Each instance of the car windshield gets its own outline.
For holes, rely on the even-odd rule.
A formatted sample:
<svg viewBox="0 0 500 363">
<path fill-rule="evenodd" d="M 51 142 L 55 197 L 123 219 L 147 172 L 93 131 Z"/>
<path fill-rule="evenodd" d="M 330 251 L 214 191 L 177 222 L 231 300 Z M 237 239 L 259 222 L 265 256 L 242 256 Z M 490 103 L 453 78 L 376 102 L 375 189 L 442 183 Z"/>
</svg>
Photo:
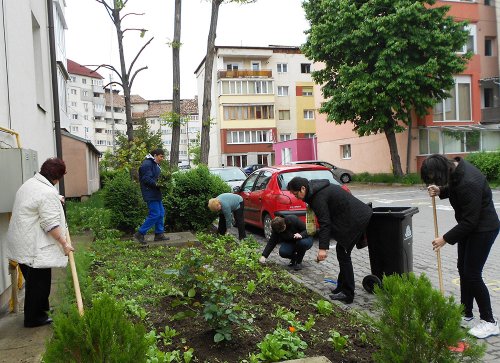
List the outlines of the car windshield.
<svg viewBox="0 0 500 363">
<path fill-rule="evenodd" d="M 225 169 L 221 169 L 211 170 L 212 173 L 221 177 L 225 182 L 232 181 L 245 180 L 247 176 L 246 175 L 243 171 L 238 168 L 229 168 Z"/>
<path fill-rule="evenodd" d="M 280 188 L 283 191 L 287 190 L 287 185 L 291 179 L 297 176 L 305 178 L 309 180 L 318 179 L 325 179 L 329 180 L 331 184 L 341 185 L 334 177 L 332 173 L 328 170 L 301 170 L 299 171 L 285 172 L 280 174 L 278 177 L 278 180 Z"/>
</svg>

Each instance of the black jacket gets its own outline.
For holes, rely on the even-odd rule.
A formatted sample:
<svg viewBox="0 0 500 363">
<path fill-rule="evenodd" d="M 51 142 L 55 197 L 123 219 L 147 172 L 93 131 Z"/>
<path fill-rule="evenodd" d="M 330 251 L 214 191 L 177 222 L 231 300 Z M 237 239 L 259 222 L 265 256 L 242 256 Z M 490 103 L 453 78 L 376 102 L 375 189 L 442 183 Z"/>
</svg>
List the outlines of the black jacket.
<svg viewBox="0 0 500 363">
<path fill-rule="evenodd" d="M 332 184 L 327 180 L 311 180 L 307 189 L 307 193 L 304 200 L 311 208 L 315 212 L 320 228 L 318 236 L 320 249 L 329 249 L 329 244 L 330 238 L 334 238 L 337 242 L 347 250 L 352 248 L 366 229 L 373 213 L 371 207 L 354 197 L 351 193 L 347 192 L 337 185 Z"/>
<path fill-rule="evenodd" d="M 450 181 L 448 186 L 440 186 L 440 199 L 449 198 L 450 202 L 455 212 L 455 218 L 458 224 L 445 234 L 443 237 L 447 243 L 454 244 L 460 241 L 464 241 L 471 233 L 493 231 L 500 227 L 500 223 L 494 205 L 492 198 L 492 193 L 484 175 L 474 166 L 468 162 L 460 158 L 456 158 L 458 165 L 454 171 L 450 176 Z"/>
<path fill-rule="evenodd" d="M 267 258 L 278 243 L 292 243 L 294 244 L 299 240 L 292 237 L 297 233 L 301 234 L 302 238 L 308 237 L 305 223 L 296 216 L 291 215 L 289 216 L 284 216 L 286 228 L 285 231 L 278 233 L 274 231 L 272 233 L 270 239 L 261 255 Z"/>
<path fill-rule="evenodd" d="M 159 187 L 156 184 L 157 181 L 160 175 L 160 167 L 150 155 L 148 155 L 141 165 L 139 169 L 139 178 L 141 190 L 144 201 L 162 201 L 162 194 Z"/>
</svg>

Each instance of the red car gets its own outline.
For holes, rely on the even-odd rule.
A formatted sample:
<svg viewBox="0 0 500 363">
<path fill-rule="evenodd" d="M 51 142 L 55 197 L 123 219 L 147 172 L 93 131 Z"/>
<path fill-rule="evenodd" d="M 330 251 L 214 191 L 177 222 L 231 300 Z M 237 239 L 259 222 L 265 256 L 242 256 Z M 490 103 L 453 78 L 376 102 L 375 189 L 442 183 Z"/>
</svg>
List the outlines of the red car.
<svg viewBox="0 0 500 363">
<path fill-rule="evenodd" d="M 298 176 L 306 178 L 309 180 L 316 179 L 328 179 L 330 183 L 339 185 L 348 192 L 350 192 L 348 188 L 337 180 L 334 176 L 331 170 L 322 166 L 301 164 L 303 165 L 272 166 L 264 167 L 255 171 L 245 180 L 241 186 L 234 189 L 234 192 L 242 196 L 244 200 L 244 218 L 246 223 L 263 229 L 266 239 L 269 239 L 271 234 L 271 221 L 277 215 L 284 216 L 292 214 L 297 216 L 305 221 L 306 207 L 305 203 L 297 198 L 287 190 L 288 182 L 294 177 Z"/>
</svg>

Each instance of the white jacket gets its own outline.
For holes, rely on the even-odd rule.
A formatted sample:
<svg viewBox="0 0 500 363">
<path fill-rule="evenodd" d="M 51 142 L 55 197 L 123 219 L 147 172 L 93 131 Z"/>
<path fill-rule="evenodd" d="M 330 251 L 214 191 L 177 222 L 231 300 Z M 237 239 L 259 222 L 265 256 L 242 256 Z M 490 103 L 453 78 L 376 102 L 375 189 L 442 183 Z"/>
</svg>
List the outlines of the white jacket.
<svg viewBox="0 0 500 363">
<path fill-rule="evenodd" d="M 61 244 L 47 232 L 60 225 L 62 232 L 66 237 L 66 223 L 64 213 L 57 189 L 43 176 L 37 173 L 20 187 L 16 194 L 12 215 L 7 235 L 6 256 L 10 259 L 22 264 L 35 268 L 65 267 L 68 261 Z"/>
</svg>

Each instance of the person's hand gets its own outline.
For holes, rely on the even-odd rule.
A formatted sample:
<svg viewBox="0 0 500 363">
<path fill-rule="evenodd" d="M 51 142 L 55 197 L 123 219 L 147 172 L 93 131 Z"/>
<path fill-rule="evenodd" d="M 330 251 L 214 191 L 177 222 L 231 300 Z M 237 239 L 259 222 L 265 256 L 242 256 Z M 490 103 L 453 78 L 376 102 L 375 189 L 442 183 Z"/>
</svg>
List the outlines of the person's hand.
<svg viewBox="0 0 500 363">
<path fill-rule="evenodd" d="M 328 252 L 328 251 L 323 249 L 319 249 L 318 252 L 316 262 L 320 262 L 324 260 L 326 260 Z"/>
<path fill-rule="evenodd" d="M 259 261 L 261 264 L 265 264 L 266 262 L 266 257 L 262 256 L 260 256 Z"/>
<path fill-rule="evenodd" d="M 438 186 L 434 185 L 431 185 L 427 187 L 428 192 L 431 197 L 435 196 L 439 196 L 440 192 L 440 190 Z"/>
<path fill-rule="evenodd" d="M 68 256 L 70 251 L 71 252 L 75 250 L 74 249 L 71 245 L 66 242 L 63 242 L 62 245 L 65 255 Z"/>
<path fill-rule="evenodd" d="M 444 239 L 443 237 L 438 237 L 432 241 L 433 250 L 437 252 L 438 251 L 447 243 Z"/>
<path fill-rule="evenodd" d="M 66 204 L 65 203 L 65 197 L 63 195 L 59 195 L 59 198 L 62 205 Z"/>
<path fill-rule="evenodd" d="M 299 233 L 295 233 L 293 237 L 296 239 L 302 239 L 302 235 Z"/>
</svg>

